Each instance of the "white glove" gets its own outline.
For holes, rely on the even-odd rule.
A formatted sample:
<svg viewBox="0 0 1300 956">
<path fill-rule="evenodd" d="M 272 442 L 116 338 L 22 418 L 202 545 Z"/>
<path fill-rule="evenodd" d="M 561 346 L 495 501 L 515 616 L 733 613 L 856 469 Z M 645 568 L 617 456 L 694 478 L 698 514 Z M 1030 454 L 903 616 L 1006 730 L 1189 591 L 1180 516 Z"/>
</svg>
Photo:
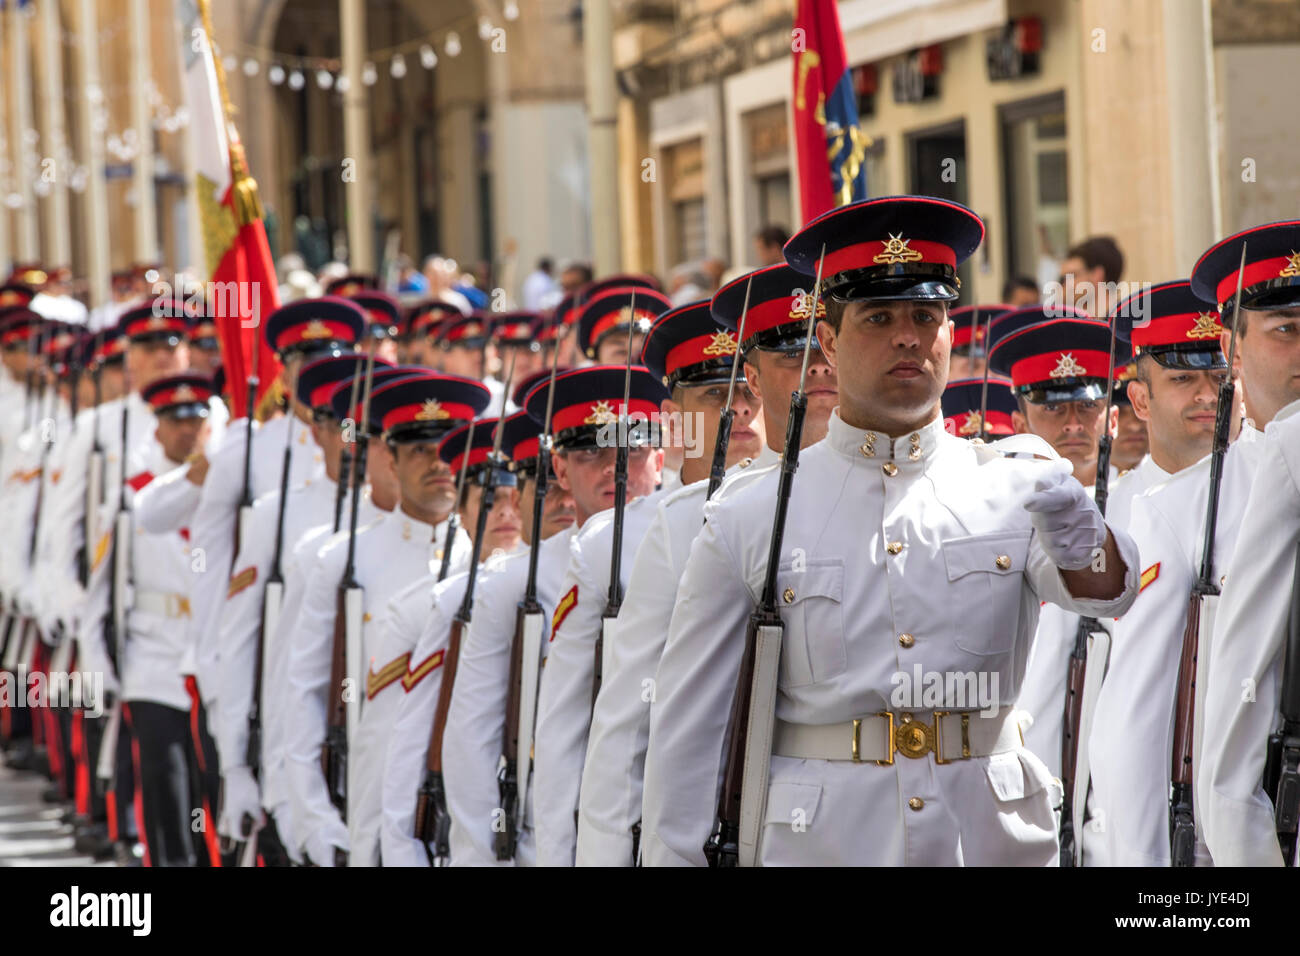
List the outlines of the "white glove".
<svg viewBox="0 0 1300 956">
<path fill-rule="evenodd" d="M 247 815 L 254 823 L 254 828 L 259 827 L 264 823 L 258 784 L 247 766 L 225 768 L 222 773 L 222 804 L 218 824 L 218 835 L 235 840 L 246 840 L 252 831 L 245 833 L 243 822 Z"/>
<path fill-rule="evenodd" d="M 1032 523 L 1039 536 L 1044 551 L 1059 569 L 1070 571 L 1081 570 L 1090 566 L 1097 551 L 1104 547 L 1108 533 L 1104 520 L 1083 486 L 1073 477 L 1071 462 L 1061 459 L 1042 465 L 1042 475 L 1036 480 L 1034 491 L 1024 503 L 1025 509 L 1030 512 Z"/>
<path fill-rule="evenodd" d="M 345 834 L 341 842 L 338 838 L 330 839 L 328 834 L 322 832 L 319 828 L 313 830 L 306 839 L 303 847 L 305 856 L 314 864 L 321 867 L 333 868 L 335 864 L 335 854 L 336 848 L 347 850 L 347 842 Z"/>
</svg>

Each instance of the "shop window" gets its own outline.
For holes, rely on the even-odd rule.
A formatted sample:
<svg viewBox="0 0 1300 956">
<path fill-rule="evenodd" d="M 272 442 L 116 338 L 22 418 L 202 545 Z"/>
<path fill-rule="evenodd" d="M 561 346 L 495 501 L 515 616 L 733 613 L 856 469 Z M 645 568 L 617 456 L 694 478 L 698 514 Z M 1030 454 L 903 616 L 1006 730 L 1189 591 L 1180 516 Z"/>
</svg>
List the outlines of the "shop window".
<svg viewBox="0 0 1300 956">
<path fill-rule="evenodd" d="M 1005 173 L 1007 274 L 1035 278 L 1040 287 L 1058 278 L 1060 262 L 1070 243 L 1067 144 L 1064 93 L 1056 93 L 1003 106 L 999 109 Z"/>
</svg>

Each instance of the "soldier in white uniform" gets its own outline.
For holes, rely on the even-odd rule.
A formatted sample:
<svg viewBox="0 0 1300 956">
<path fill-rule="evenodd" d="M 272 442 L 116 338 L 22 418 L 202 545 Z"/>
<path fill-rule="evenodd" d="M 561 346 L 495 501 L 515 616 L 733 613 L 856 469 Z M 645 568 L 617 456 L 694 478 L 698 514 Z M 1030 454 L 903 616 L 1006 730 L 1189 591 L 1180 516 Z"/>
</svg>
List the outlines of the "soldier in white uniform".
<svg viewBox="0 0 1300 956">
<path fill-rule="evenodd" d="M 776 591 L 784 622 L 769 780 L 761 783 L 755 861 L 765 864 L 1051 864 L 1058 859 L 1051 776 L 1023 745 L 1013 715 L 1041 598 L 1093 616 L 1123 614 L 1136 591 L 1137 552 L 1123 533 L 1109 530 L 1065 461 L 1013 460 L 946 434 L 938 406 L 950 362 L 946 303 L 956 297 L 956 267 L 976 249 L 984 232 L 979 218 L 959 204 L 930 198 L 893 197 L 851 204 L 819 216 L 786 245 L 786 260 L 808 276 L 822 269 L 828 317 L 817 326 L 821 347 L 837 371 L 840 402 L 823 441 L 803 452 L 794 482 Z M 773 508 L 780 469 L 773 469 L 706 509 L 706 525 L 692 548 L 656 681 L 645 773 L 643 856 L 648 865 L 701 864 L 717 810 L 718 780 L 748 614 L 763 583 L 770 533 L 761 518 Z M 915 671 L 939 676 L 944 691 L 933 701 L 905 685 Z M 761 736 L 765 714 L 750 720 Z"/>
<path fill-rule="evenodd" d="M 1194 296 L 1186 279 L 1158 284 L 1116 305 L 1117 365 L 1132 359 L 1135 373 L 1124 384 L 1135 413 L 1148 429 L 1150 453 L 1111 486 L 1106 515 L 1112 526 L 1129 530 L 1133 503 L 1138 496 L 1203 458 L 1211 449 L 1219 386 L 1228 372 L 1219 343 L 1220 326 L 1214 310 Z M 1152 762 L 1150 750 L 1131 732 L 1134 711 L 1150 698 L 1150 681 L 1166 679 L 1158 668 L 1168 652 L 1160 643 L 1126 630 L 1123 640 L 1113 641 L 1094 706 L 1085 706 L 1085 723 L 1080 732 L 1087 759 L 1082 756 L 1073 805 L 1078 813 L 1092 777 L 1082 841 L 1083 865 L 1109 865 L 1109 821 L 1149 815 L 1151 807 L 1134 808 L 1132 781 L 1155 777 L 1155 783 L 1145 791 L 1161 801 L 1161 780 L 1167 788 L 1167 760 Z"/>
<path fill-rule="evenodd" d="M 469 426 L 463 425 L 448 432 L 403 421 L 403 405 L 422 404 L 426 393 L 413 389 L 387 398 L 380 415 L 397 421 L 397 427 L 384 435 L 399 466 L 405 514 L 441 515 L 452 478 L 460 475 L 463 462 L 465 478 L 457 508 L 458 520 L 447 567 L 448 580 L 459 581 L 461 586 L 439 604 L 451 616 L 464 593 L 465 571 L 472 557 L 468 545 L 478 543 L 482 560 L 492 563 L 518 548 L 521 527 L 515 478 L 509 468 L 498 469 L 491 510 L 482 514 L 481 507 L 497 418 L 475 420 L 473 442 L 468 444 Z M 410 657 L 424 626 L 437 626 L 443 617 L 429 609 L 447 544 L 448 518 L 441 518 L 431 541 L 426 561 L 402 568 L 391 599 L 378 615 L 373 635 L 366 647 L 365 702 L 356 736 L 354 764 L 360 785 L 349 793 L 349 822 L 353 865 L 375 865 L 380 862 L 383 788 L 393 720 L 412 665 Z M 445 468 L 432 463 L 426 446 L 436 444 L 436 458 Z M 432 491 L 427 478 L 432 470 L 440 477 Z"/>
<path fill-rule="evenodd" d="M 219 611 L 226 597 L 238 536 L 237 522 L 244 488 L 244 472 L 248 463 L 248 490 L 251 501 L 281 487 L 286 436 L 292 427 L 288 487 L 294 488 L 321 472 L 323 465 L 320 449 L 313 443 L 309 429 L 311 411 L 288 394 L 286 414 L 253 425 L 253 438 L 249 439 L 250 418 L 243 418 L 228 430 L 225 440 L 209 452 L 209 469 L 191 527 L 192 545 L 205 555 L 205 567 L 212 571 L 196 575 L 192 597 L 192 617 L 196 646 L 197 683 L 208 725 L 215 726 L 217 717 Z M 298 370 L 310 360 L 340 352 L 357 344 L 365 319 L 354 305 L 335 299 L 301 299 L 276 311 L 278 318 L 273 327 L 268 316 L 263 328 L 267 343 L 283 365 L 278 386 L 287 394 Z M 244 383 L 232 383 L 232 388 L 245 388 Z M 269 370 L 259 370 L 264 379 Z"/>
<path fill-rule="evenodd" d="M 711 461 L 687 458 L 681 471 L 682 489 L 647 500 L 654 513 L 635 555 L 624 605 L 610 630 L 609 662 L 593 713 L 582 775 L 576 854 L 577 865 L 633 865 L 640 822 L 643 770 L 655 675 L 676 600 L 676 588 L 666 582 L 679 582 L 692 541 L 701 529 Z M 744 392 L 737 384 L 738 410 L 748 405 L 750 422 L 761 407 L 763 443 L 756 449 L 749 443 L 729 446 L 726 458 L 744 469 L 729 476 L 713 497 L 728 493 L 778 460 L 786 428 L 790 394 L 797 389 L 807 326 L 808 300 L 793 291 L 807 284 L 805 278 L 786 265 L 768 267 L 738 278 L 721 288 L 711 303 L 712 318 L 735 337 L 747 295 L 749 307 L 744 320 Z M 817 348 L 811 355 L 809 377 L 812 386 L 804 446 L 820 439 L 835 401 L 834 373 Z M 670 354 L 669 364 L 675 368 L 682 399 L 711 392 L 710 378 L 723 370 L 704 367 L 700 386 L 693 386 L 692 368 L 690 351 L 685 355 Z M 716 438 L 715 417 L 708 408 L 698 408 L 705 426 L 703 445 L 707 457 Z M 666 316 L 653 329 L 644 354 L 648 365 L 657 372 L 653 346 Z"/>
<path fill-rule="evenodd" d="M 1205 733 L 1196 790 L 1196 802 L 1209 852 L 1217 866 L 1274 866 L 1283 862 L 1275 820 L 1274 794 L 1266 791 L 1263 781 L 1267 749 L 1262 743 L 1280 729 L 1279 708 L 1284 666 L 1294 666 L 1286 657 L 1287 618 L 1297 614 L 1297 592 L 1286 584 L 1295 581 L 1296 542 L 1300 540 L 1300 404 L 1299 400 L 1281 409 L 1265 429 L 1264 450 L 1245 511 L 1236 551 L 1227 569 L 1229 582 L 1217 615 L 1204 699 Z M 1277 344 L 1288 353 L 1292 368 L 1300 373 L 1299 299 L 1290 298 L 1290 330 L 1282 333 Z"/>
<path fill-rule="evenodd" d="M 277 698 L 273 660 L 292 622 L 277 616 L 275 631 L 264 634 L 265 602 L 270 599 L 267 584 L 276 580 L 282 598 L 288 559 L 297 543 L 310 529 L 333 521 L 337 501 L 342 437 L 329 400 L 338 388 L 350 388 L 364 357 L 358 352 L 316 358 L 301 367 L 296 376 L 294 399 L 310 410 L 312 444 L 321 450 L 325 461 L 324 473 L 282 492 L 278 489 L 258 498 L 240 543 L 225 602 L 219 611 L 219 669 L 218 698 L 224 702 L 216 714 L 216 734 L 224 796 L 217 830 L 228 840 L 246 839 L 257 826 L 259 850 L 268 865 L 286 865 L 285 855 L 294 856 L 293 833 L 282 766 L 274 760 L 263 728 L 272 725 L 269 702 Z M 257 753 L 250 746 L 250 715 L 257 712 Z M 293 447 L 292 430 L 286 434 L 286 447 Z M 259 654 L 261 667 L 260 698 L 258 680 Z M 271 322 L 283 321 L 277 311 Z M 304 428 L 294 418 L 292 428 Z M 262 827 L 264 811 L 270 815 Z"/>
<path fill-rule="evenodd" d="M 1119 411 L 1106 403 L 1111 335 L 1109 324 L 1067 307 L 1046 309 L 1038 305 L 1005 313 L 991 326 L 990 369 L 1011 377 L 1018 406 L 1012 417 L 1015 433 L 1038 435 L 1072 465 L 1074 478 L 1085 488 L 1094 489 L 1099 459 L 1099 441 L 1103 433 L 1112 433 Z M 1055 778 L 1061 775 L 1061 741 L 1069 660 L 1074 647 L 1080 617 L 1060 607 L 1043 607 L 1017 704 L 1029 715 L 1028 726 L 1022 728 L 1026 745 L 1047 767 Z"/>
<path fill-rule="evenodd" d="M 566 428 L 582 426 L 583 438 L 569 441 L 564 460 L 566 469 L 597 469 L 603 477 L 593 501 L 576 501 L 580 512 L 588 515 L 570 543 L 570 553 L 553 618 L 547 656 L 539 690 L 534 751 L 534 817 L 538 865 L 573 866 L 576 843 L 576 819 L 586 742 L 595 690 L 595 651 L 610 598 L 613 548 L 621 548 L 617 586 L 619 600 L 626 591 L 634 544 L 642 539 L 655 509 L 636 500 L 653 494 L 660 481 L 663 454 L 647 428 L 628 427 L 626 437 L 613 433 L 617 440 L 630 442 L 622 539 L 614 541 L 616 441 L 600 429 L 617 422 L 626 367 L 598 366 L 556 377 L 556 402 L 569 401 L 570 381 L 583 375 L 581 389 L 619 396 L 619 401 L 580 417 L 568 407 L 552 419 L 558 439 Z M 649 420 L 658 413 L 667 394 L 660 380 L 642 366 L 632 367 L 628 421 Z M 596 301 L 623 295 L 610 291 Z"/>
<path fill-rule="evenodd" d="M 122 665 L 122 695 L 138 749 L 144 839 L 152 866 L 195 866 L 198 852 L 192 827 L 200 803 L 190 784 L 197 774 L 189 731 L 190 700 L 186 690 L 182 662 L 189 648 L 185 621 L 189 614 L 190 548 L 184 528 L 153 534 L 134 522 L 129 555 L 133 587 Z M 154 479 L 170 470 L 183 471 L 190 456 L 204 447 L 212 391 L 211 380 L 203 376 L 183 375 L 156 380 L 142 395 L 157 417 L 155 456 L 146 468 L 127 479 L 137 497 Z"/>
<path fill-rule="evenodd" d="M 1113 717 L 1111 725 L 1131 726 L 1136 716 L 1148 730 L 1140 738 L 1106 745 L 1116 755 L 1108 782 L 1104 769 L 1093 770 L 1094 787 L 1102 800 L 1108 860 L 1113 865 L 1170 865 L 1169 801 L 1178 671 L 1192 590 L 1200 575 L 1204 549 L 1210 462 L 1206 457 L 1133 500 L 1130 527 L 1142 556 L 1141 592 L 1130 613 L 1115 625 L 1117 650 L 1129 644 L 1142 649 L 1140 660 L 1126 659 L 1124 683 L 1129 689 L 1127 716 Z M 1293 347 L 1295 322 L 1293 310 L 1273 306 L 1271 283 L 1288 267 L 1290 246 L 1300 247 L 1300 221 L 1259 227 L 1221 241 L 1201 257 L 1191 275 L 1191 293 L 1204 302 L 1218 301 L 1222 353 L 1231 353 L 1230 326 L 1242 245 L 1248 247 L 1234 373 L 1246 410 L 1239 434 L 1224 456 L 1212 567 L 1215 584 L 1230 588 L 1229 565 L 1264 448 L 1262 429 L 1280 409 L 1298 396 Z M 1205 693 L 1207 666 L 1213 659 L 1213 636 L 1208 626 L 1201 626 L 1197 659 L 1197 698 Z M 1206 710 L 1196 701 L 1193 772 L 1199 773 L 1197 757 Z M 1210 862 L 1203 843 L 1196 848 L 1198 863 Z"/>
<path fill-rule="evenodd" d="M 367 798 L 368 788 L 376 787 L 384 753 L 376 746 L 360 746 L 360 726 L 352 729 L 358 752 L 348 753 L 346 824 L 334 803 L 321 770 L 320 756 L 327 732 L 326 710 L 334 690 L 329 685 L 338 589 L 350 559 L 356 583 L 363 589 L 364 616 L 360 660 L 345 662 L 352 692 L 363 694 L 376 639 L 378 620 L 391 598 L 415 578 L 428 573 L 434 551 L 444 543 L 445 524 L 454 507 L 454 486 L 449 469 L 434 453 L 432 438 L 476 416 L 491 399 L 485 387 L 465 378 L 431 373 L 402 377 L 375 389 L 371 396 L 371 422 L 400 445 L 403 434 L 413 439 L 410 448 L 401 451 L 412 471 L 407 480 L 420 489 L 415 515 L 398 508 L 349 535 L 337 535 L 319 551 L 290 638 L 286 663 L 287 691 L 292 701 L 286 709 L 285 756 L 296 825 L 303 838 L 305 856 L 312 864 L 328 866 L 343 859 L 343 853 L 355 853 L 357 865 L 374 865 L 378 858 L 379 801 Z M 400 457 L 394 455 L 399 477 L 404 472 Z"/>
<path fill-rule="evenodd" d="M 416 582 L 391 600 L 380 635 L 380 660 L 389 662 L 368 675 L 367 727 L 380 728 L 370 736 L 384 747 L 381 789 L 381 843 L 385 866 L 424 866 L 428 858 L 413 834 L 414 810 L 432 728 L 432 715 L 442 693 L 441 674 L 449 632 L 463 607 L 469 610 L 474 627 L 479 626 L 475 613 L 500 613 L 506 609 L 488 606 L 484 588 L 507 566 L 511 557 L 522 553 L 522 505 L 531 506 L 531 495 L 509 454 L 522 439 L 517 425 L 502 433 L 499 465 L 491 464 L 499 419 L 488 418 L 474 421 L 471 445 L 468 426 L 460 427 L 441 440 L 437 452 L 456 476 L 464 473 L 460 511 L 463 523 L 478 539 L 482 497 L 488 476 L 496 469 L 492 511 L 484 515 L 481 542 L 474 541 L 480 559 L 468 605 L 470 556 L 456 562 L 442 581 L 432 576 Z M 473 626 L 462 631 L 461 661 Z M 428 653 L 423 647 L 438 644 L 439 650 Z M 532 420 L 522 411 L 513 418 Z M 425 685 L 424 680 L 436 672 L 438 677 Z M 474 728 L 475 734 L 491 728 Z M 453 847 L 459 837 L 452 832 Z"/>
<path fill-rule="evenodd" d="M 404 325 L 404 335 L 399 341 L 399 348 L 404 350 L 403 361 L 410 364 L 425 366 L 441 372 L 439 351 L 436 342 L 443 322 L 450 318 L 461 318 L 464 314 L 455 305 L 436 299 L 428 299 L 420 302 L 410 308 Z"/>
<path fill-rule="evenodd" d="M 941 398 L 941 408 L 947 433 L 971 440 L 978 438 L 987 441 L 997 440 L 1015 434 L 1012 414 L 1018 411 L 1018 404 L 1011 388 L 1011 378 L 991 373 L 987 380 L 987 391 L 984 378 L 954 379 L 949 381 Z"/>
</svg>

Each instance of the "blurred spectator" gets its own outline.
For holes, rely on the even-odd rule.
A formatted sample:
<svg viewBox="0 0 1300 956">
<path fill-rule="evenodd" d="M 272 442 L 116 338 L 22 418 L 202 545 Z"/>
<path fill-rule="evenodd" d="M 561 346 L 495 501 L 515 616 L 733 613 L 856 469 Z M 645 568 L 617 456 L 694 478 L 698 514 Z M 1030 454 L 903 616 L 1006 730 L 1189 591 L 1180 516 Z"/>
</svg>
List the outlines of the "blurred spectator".
<svg viewBox="0 0 1300 956">
<path fill-rule="evenodd" d="M 771 223 L 760 228 L 754 236 L 754 247 L 759 267 L 781 264 L 785 262 L 783 248 L 789 236 L 783 227 Z"/>
<path fill-rule="evenodd" d="M 423 273 L 428 282 L 430 297 L 439 299 L 454 305 L 463 312 L 467 314 L 472 311 L 471 303 L 463 293 L 455 289 L 454 285 L 457 274 L 457 267 L 455 261 L 436 255 L 431 255 L 425 259 Z"/>
<path fill-rule="evenodd" d="M 701 271 L 707 281 L 706 294 L 712 296 L 722 284 L 722 278 L 727 270 L 726 263 L 715 257 L 705 259 L 701 266 Z"/>
<path fill-rule="evenodd" d="M 1011 277 L 1003 284 L 1000 302 L 1017 307 L 1032 305 L 1040 302 L 1040 291 L 1036 282 L 1033 278 L 1021 275 Z"/>
<path fill-rule="evenodd" d="M 552 274 L 553 270 L 553 261 L 548 257 L 543 257 L 538 260 L 535 270 L 524 279 L 522 295 L 524 309 L 534 311 L 543 308 L 543 303 L 558 286 Z"/>
<path fill-rule="evenodd" d="M 1119 281 L 1123 273 L 1124 257 L 1115 240 L 1107 235 L 1087 238 L 1069 249 L 1061 266 L 1060 283 L 1067 298 L 1073 293 L 1073 300 L 1069 303 L 1095 317 L 1109 317 L 1111 302 L 1108 288 Z"/>
<path fill-rule="evenodd" d="M 490 301 L 488 293 L 476 285 L 476 279 L 474 275 L 464 272 L 460 272 L 453 286 L 453 290 L 466 298 L 474 309 L 487 309 Z"/>
<path fill-rule="evenodd" d="M 398 279 L 398 294 L 422 294 L 428 292 L 428 281 L 415 267 L 409 256 L 403 254 L 398 257 L 397 263 Z"/>
<path fill-rule="evenodd" d="M 349 275 L 351 271 L 345 263 L 331 260 L 318 270 L 316 278 L 322 290 L 333 281 Z"/>
<path fill-rule="evenodd" d="M 671 302 L 674 307 L 709 297 L 709 281 L 700 263 L 684 263 L 678 265 L 671 270 L 669 278 L 668 295 Z"/>
<path fill-rule="evenodd" d="M 593 270 L 589 263 L 581 262 L 568 262 L 561 271 L 559 281 L 561 291 L 564 296 L 574 291 L 593 280 Z"/>
</svg>

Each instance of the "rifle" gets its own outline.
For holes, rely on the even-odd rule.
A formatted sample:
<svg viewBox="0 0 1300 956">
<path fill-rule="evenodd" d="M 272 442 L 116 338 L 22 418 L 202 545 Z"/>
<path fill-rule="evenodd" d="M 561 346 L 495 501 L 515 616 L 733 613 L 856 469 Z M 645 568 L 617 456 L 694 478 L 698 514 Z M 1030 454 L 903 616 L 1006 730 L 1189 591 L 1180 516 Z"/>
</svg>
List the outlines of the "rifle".
<svg viewBox="0 0 1300 956">
<path fill-rule="evenodd" d="M 615 471 L 615 497 L 610 567 L 610 577 L 606 604 L 603 610 L 599 630 L 595 641 L 591 707 L 592 713 L 603 681 L 605 634 L 610 622 L 617 618 L 622 602 L 621 566 L 623 534 L 627 495 L 628 463 L 631 439 L 631 425 L 629 415 L 633 336 L 637 326 L 635 315 L 635 287 L 631 294 L 627 353 L 622 411 L 616 427 L 622 432 L 622 439 L 617 441 Z"/>
<path fill-rule="evenodd" d="M 1079 862 L 1074 823 L 1075 791 L 1085 685 L 1088 668 L 1089 643 L 1092 639 L 1104 671 L 1104 657 L 1109 651 L 1109 633 L 1096 618 L 1079 616 L 1075 639 L 1068 664 L 1061 744 L 1061 778 L 1063 792 L 1060 825 L 1060 866 L 1073 867 Z M 1110 325 L 1110 343 L 1107 394 L 1094 483 L 1094 500 L 1103 518 L 1107 507 L 1112 439 L 1109 424 L 1113 398 L 1117 317 L 1112 317 Z M 1086 802 L 1086 790 L 1082 797 Z"/>
<path fill-rule="evenodd" d="M 768 739 L 774 715 L 775 677 L 784 629 L 777 603 L 777 574 L 794 474 L 797 468 L 807 404 L 806 377 L 820 291 L 825 249 L 823 245 L 819 259 L 817 275 L 808 310 L 809 314 L 799 388 L 792 396 L 784 452 L 782 457 L 763 589 L 759 603 L 749 618 L 739 674 L 731 708 L 723 781 L 714 829 L 702 849 L 711 867 L 729 868 L 741 865 L 741 824 L 752 815 L 751 802 L 758 799 L 760 805 L 767 794 L 750 792 L 746 798 L 746 767 L 750 762 L 749 746 L 752 724 L 757 728 L 759 719 L 767 722 Z M 764 790 L 771 745 L 767 752 L 752 755 Z M 755 687 L 771 693 L 755 695 Z M 746 864 L 751 853 L 747 845 Z"/>
<path fill-rule="evenodd" d="M 449 841 L 451 818 L 447 809 L 442 767 L 443 738 L 452 695 L 464 630 L 471 622 L 474 592 L 488 515 L 493 507 L 498 474 L 504 464 L 499 456 L 504 427 L 500 418 L 495 431 L 493 452 L 478 479 L 483 489 L 477 519 L 465 592 L 450 629 L 439 694 L 426 757 L 426 776 L 417 794 L 414 834 L 423 844 L 431 866 L 445 866 L 449 861 L 450 850 Z M 505 394 L 509 394 L 515 358 L 513 349 Z M 468 439 L 464 453 L 467 459 L 472 446 Z"/>
<path fill-rule="evenodd" d="M 119 492 L 119 506 L 115 524 L 109 569 L 109 605 L 103 626 L 103 637 L 111 667 L 120 681 L 123 671 L 122 651 L 127 627 L 125 602 L 129 584 L 131 520 L 127 491 L 128 437 L 130 385 L 127 381 L 122 399 Z M 121 720 L 120 700 L 115 698 L 110 704 L 109 716 L 101 742 L 97 775 L 105 793 L 116 787 L 117 751 Z"/>
<path fill-rule="evenodd" d="M 259 386 L 258 368 L 260 349 L 254 344 L 251 373 L 248 380 L 247 424 L 242 475 L 242 487 L 236 525 L 232 561 L 237 559 L 241 541 L 247 540 L 246 534 L 253 516 L 252 508 L 254 498 L 251 485 L 251 469 L 256 393 Z"/>
<path fill-rule="evenodd" d="M 1289 617 L 1283 663 L 1283 672 L 1280 699 L 1281 727 L 1269 737 L 1264 782 L 1265 790 L 1272 800 L 1275 810 L 1275 826 L 1285 864 L 1289 867 L 1294 864 L 1300 811 L 1300 541 L 1298 541 L 1292 590 L 1292 605 Z"/>
<path fill-rule="evenodd" d="M 741 357 L 741 345 L 748 310 L 753 274 L 751 273 L 747 281 L 744 301 L 739 322 L 726 404 L 721 412 L 706 495 L 706 501 L 710 499 L 724 480 L 726 468 L 726 458 L 734 416 L 733 402 L 736 379 Z"/>
<path fill-rule="evenodd" d="M 338 479 L 336 483 L 333 532 L 337 533 L 341 527 L 343 506 L 348 486 L 348 475 L 352 462 L 352 453 L 348 443 L 345 441 L 340 444 Z M 356 408 L 358 388 L 362 378 L 362 358 L 358 357 L 351 387 L 348 409 L 350 415 Z"/>
<path fill-rule="evenodd" d="M 98 511 L 105 498 L 104 451 L 99 434 L 100 411 L 102 403 L 102 364 L 96 362 L 92 370 L 92 378 L 94 407 L 92 415 L 92 445 L 87 468 L 87 475 L 83 506 L 83 528 L 82 543 L 77 556 L 78 578 L 83 587 L 88 586 L 92 563 L 91 556 L 98 547 Z"/>
<path fill-rule="evenodd" d="M 1201 617 L 1205 599 L 1221 594 L 1214 576 L 1214 550 L 1223 464 L 1228 444 L 1235 392 L 1232 370 L 1237 346 L 1246 246 L 1243 242 L 1233 309 L 1231 342 L 1226 374 L 1218 396 L 1213 446 L 1210 458 L 1204 547 L 1199 577 L 1190 594 L 1178 674 L 1171 771 L 1170 824 L 1171 866 L 1188 867 L 1194 865 L 1196 845 L 1193 798 L 1193 761 L 1196 673 Z"/>
<path fill-rule="evenodd" d="M 268 641 L 277 628 L 284 590 L 282 566 L 285 524 L 291 467 L 293 434 L 296 418 L 291 405 L 288 414 L 277 510 L 275 546 L 263 594 L 261 621 L 257 637 L 251 701 L 247 719 L 248 731 L 245 760 L 254 778 L 260 780 L 260 766 L 262 751 L 261 716 L 264 673 L 267 665 Z M 253 402 L 248 405 L 250 413 L 245 450 L 243 500 L 241 504 L 241 517 L 245 506 L 251 508 L 250 470 Z M 250 394 L 255 394 L 256 372 L 250 378 Z M 297 390 L 295 382 L 291 395 Z M 258 351 L 254 349 L 254 363 Z M 246 821 L 248 830 L 252 821 Z"/>
<path fill-rule="evenodd" d="M 537 577 L 542 524 L 551 464 L 551 422 L 554 384 L 557 373 L 561 339 L 566 332 L 562 327 L 556 340 L 547 397 L 547 406 L 537 459 L 528 573 L 524 596 L 517 606 L 508 680 L 508 693 L 503 732 L 503 751 L 498 778 L 500 805 L 503 810 L 503 827 L 495 831 L 494 844 L 496 858 L 501 861 L 514 859 L 517 850 L 519 829 L 531 772 L 534 727 L 543 630 L 545 626 L 544 612 L 537 596 Z"/>
<path fill-rule="evenodd" d="M 349 536 L 345 567 L 338 589 L 332 651 L 327 731 L 322 751 L 322 765 L 331 802 L 338 810 L 343 821 L 347 821 L 347 760 L 359 713 L 359 702 L 355 686 L 349 694 L 345 682 L 349 677 L 349 667 L 358 664 L 361 654 L 361 633 L 364 611 L 364 591 L 355 578 L 355 548 L 362 484 L 365 478 L 369 433 L 369 412 L 375 353 L 371 351 L 367 357 L 363 392 L 361 434 L 357 439 L 352 465 Z"/>
</svg>

